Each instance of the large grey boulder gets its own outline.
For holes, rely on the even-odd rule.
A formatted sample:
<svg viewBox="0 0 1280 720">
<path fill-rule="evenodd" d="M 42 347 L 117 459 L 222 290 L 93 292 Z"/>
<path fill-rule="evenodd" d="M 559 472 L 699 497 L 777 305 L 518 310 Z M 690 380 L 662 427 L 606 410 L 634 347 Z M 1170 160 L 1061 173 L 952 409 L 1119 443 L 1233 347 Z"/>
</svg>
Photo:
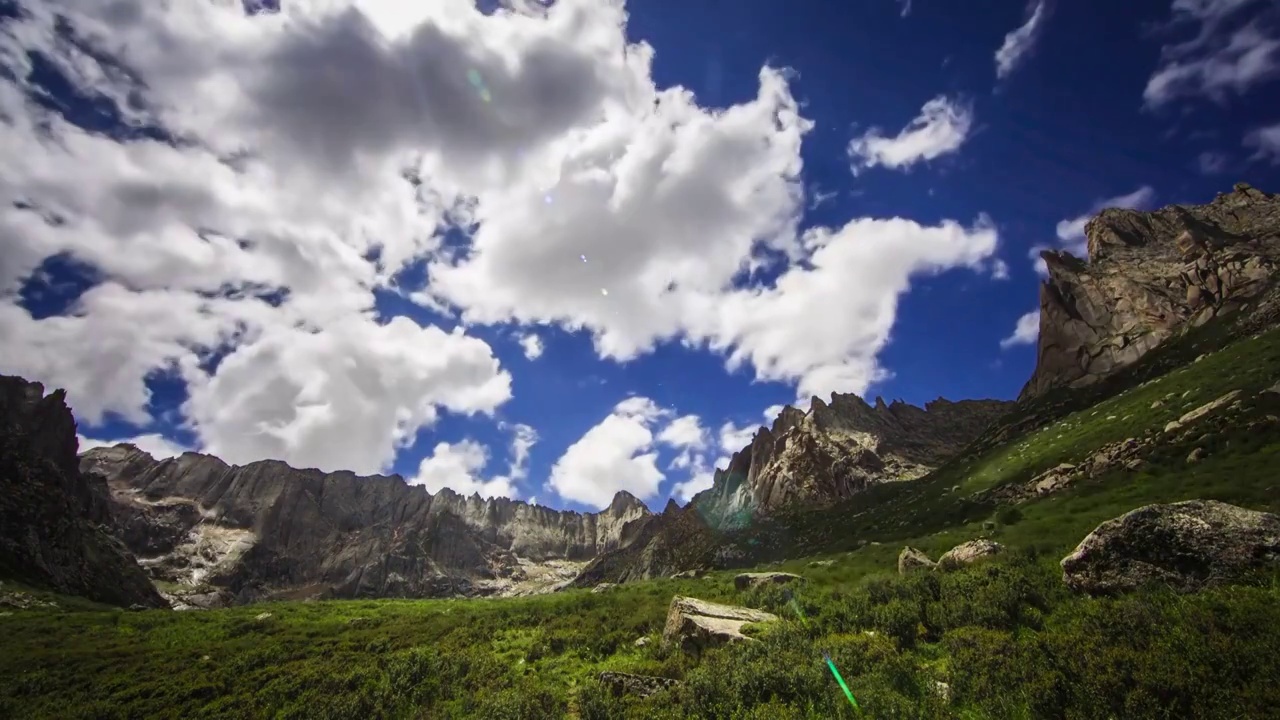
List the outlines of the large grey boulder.
<svg viewBox="0 0 1280 720">
<path fill-rule="evenodd" d="M 950 569 L 970 564 L 978 560 L 996 555 L 1004 551 L 1004 546 L 997 542 L 985 539 L 979 539 L 960 544 L 945 553 L 939 558 L 937 566 L 942 569 Z"/>
<path fill-rule="evenodd" d="M 1147 505 L 1101 524 L 1081 542 L 1073 552 L 1061 561 L 1066 584 L 1073 589 L 1091 594 L 1113 594 L 1132 590 L 1146 583 L 1162 583 L 1181 591 L 1192 591 L 1206 586 L 1240 579 L 1251 572 L 1280 562 L 1280 516 L 1246 509 L 1213 500 L 1194 500 L 1170 504 Z"/>
<path fill-rule="evenodd" d="M 792 573 L 780 572 L 763 572 L 759 573 L 743 573 L 734 577 L 735 590 L 742 591 L 768 585 L 784 585 L 804 581 L 804 577 Z"/>
<path fill-rule="evenodd" d="M 707 648 L 725 644 L 753 640 L 740 631 L 746 623 L 775 622 L 779 617 L 770 613 L 743 607 L 714 603 L 684 596 L 674 596 L 670 606 L 663 634 L 663 642 L 675 645 L 687 653 L 698 654 Z"/>
</svg>

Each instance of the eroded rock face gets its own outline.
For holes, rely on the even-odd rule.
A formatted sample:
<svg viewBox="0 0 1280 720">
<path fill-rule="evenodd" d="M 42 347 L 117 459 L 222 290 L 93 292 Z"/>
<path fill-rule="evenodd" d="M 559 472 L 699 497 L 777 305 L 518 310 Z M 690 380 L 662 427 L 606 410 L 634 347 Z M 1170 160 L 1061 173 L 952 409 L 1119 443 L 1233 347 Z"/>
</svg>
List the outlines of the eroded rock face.
<svg viewBox="0 0 1280 720">
<path fill-rule="evenodd" d="M 1074 590 L 1096 595 L 1120 593 L 1133 590 L 1147 583 L 1161 583 L 1180 591 L 1191 591 L 1210 585 L 1234 581 L 1254 571 L 1280 563 L 1280 516 L 1249 510 L 1213 500 L 1194 500 L 1185 502 L 1144 506 L 1102 524 L 1086 537 L 1073 552 L 1061 561 L 1066 584 Z"/>
<path fill-rule="evenodd" d="M 672 643 L 684 651 L 695 655 L 710 647 L 735 642 L 751 641 L 751 638 L 741 633 L 742 627 L 749 623 L 769 622 L 778 620 L 777 616 L 767 612 L 741 607 L 710 602 L 683 596 L 675 596 L 671 602 L 663 634 L 663 643 Z"/>
<path fill-rule="evenodd" d="M 274 460 L 233 467 L 212 456 L 191 453 L 159 462 L 131 445 L 91 450 L 79 458 L 82 470 L 111 488 L 112 513 L 121 535 L 155 578 L 186 588 L 181 601 L 196 606 L 209 593 L 241 603 L 271 598 L 380 597 L 423 597 L 461 595 L 515 595 L 554 590 L 569 583 L 583 564 L 602 552 L 631 543 L 650 513 L 641 501 L 623 492 L 600 514 L 559 511 L 501 498 L 463 497 L 447 489 L 433 495 L 394 476 L 359 477 L 349 472 L 328 473 L 296 469 Z"/>
<path fill-rule="evenodd" d="M 921 408 L 899 401 L 887 404 L 878 397 L 874 407 L 855 395 L 833 394 L 830 404 L 814 397 L 808 414 L 787 406 L 771 426 L 759 428 L 748 447 L 732 456 L 726 468 L 715 471 L 712 488 L 696 495 L 689 504 L 709 526 L 724 529 L 746 526 L 752 519 L 789 504 L 822 505 L 848 498 L 876 483 L 917 479 L 955 455 L 1012 405 L 1008 402 L 991 400 L 933 401 Z"/>
<path fill-rule="evenodd" d="M 1043 254 L 1049 274 L 1040 291 L 1040 326 L 1037 367 L 1020 397 L 1033 397 L 1057 386 L 1087 386 L 1134 362 L 1172 336 L 1235 311 L 1272 290 L 1275 270 L 1280 261 L 1280 198 L 1243 184 L 1202 206 L 1171 206 L 1152 212 L 1106 208 L 1086 226 L 1089 261 L 1049 250 Z"/>
<path fill-rule="evenodd" d="M 127 548 L 109 532 L 110 516 L 106 488 L 94 479 L 83 477 L 77 468 L 76 453 L 78 444 L 75 421 L 60 389 L 45 396 L 43 385 L 15 377 L 0 376 L 0 576 L 27 581 L 65 593 L 119 606 L 168 607 Z"/>
</svg>

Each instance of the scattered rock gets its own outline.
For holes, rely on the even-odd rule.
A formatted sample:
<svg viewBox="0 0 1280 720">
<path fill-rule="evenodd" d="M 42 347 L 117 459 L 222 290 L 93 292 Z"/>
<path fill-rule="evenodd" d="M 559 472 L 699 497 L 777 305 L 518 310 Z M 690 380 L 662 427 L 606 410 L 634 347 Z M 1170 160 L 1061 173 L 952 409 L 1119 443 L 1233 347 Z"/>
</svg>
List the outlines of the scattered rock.
<svg viewBox="0 0 1280 720">
<path fill-rule="evenodd" d="M 664 677 L 637 675 L 619 672 L 606 671 L 599 674 L 599 681 L 608 687 L 612 694 L 616 697 L 626 694 L 634 695 L 642 698 L 679 685 L 679 681 Z"/>
<path fill-rule="evenodd" d="M 932 684 L 935 694 L 945 702 L 950 702 L 952 694 L 950 685 L 941 681 L 933 680 Z"/>
<path fill-rule="evenodd" d="M 705 570 L 685 570 L 672 575 L 672 579 L 697 579 L 703 577 L 705 574 Z"/>
<path fill-rule="evenodd" d="M 810 567 L 825 567 L 833 565 L 836 561 L 832 559 L 828 559 L 826 560 L 819 560 L 811 561 L 809 564 Z"/>
<path fill-rule="evenodd" d="M 1177 430 L 1231 403 L 1241 394 L 1241 390 L 1236 389 L 1183 415 L 1179 419 L 1172 421 L 1165 426 L 1164 432 L 1169 433 Z"/>
<path fill-rule="evenodd" d="M 636 647 L 644 647 L 650 644 L 650 638 L 647 636 L 643 636 L 634 641 L 633 645 Z"/>
<path fill-rule="evenodd" d="M 59 607 L 55 601 L 50 601 L 42 600 L 24 592 L 14 592 L 0 592 L 0 606 L 7 606 L 22 609 L 51 608 L 50 609 Z"/>
<path fill-rule="evenodd" d="M 1004 546 L 997 542 L 984 539 L 978 539 L 961 544 L 944 553 L 938 560 L 937 567 L 945 569 L 949 569 L 972 563 L 980 559 L 996 555 L 1004 551 Z"/>
<path fill-rule="evenodd" d="M 1163 406 L 1163 402 L 1158 399 L 1151 404 L 1150 409 L 1154 410 L 1159 408 Z"/>
<path fill-rule="evenodd" d="M 591 591 L 592 594 L 600 594 L 608 591 L 612 589 L 616 586 L 614 583 L 598 583 Z"/>
<path fill-rule="evenodd" d="M 784 572 L 767 572 L 765 573 L 744 573 L 737 575 L 734 579 L 735 590 L 742 591 L 771 584 L 782 585 L 804 581 L 803 576 Z"/>
<path fill-rule="evenodd" d="M 686 653 L 699 654 L 706 648 L 729 643 L 753 640 L 740 632 L 746 623 L 770 622 L 778 620 L 777 616 L 767 612 L 736 606 L 714 603 L 688 597 L 674 596 L 670 606 L 663 634 L 663 642 L 673 644 Z"/>
<path fill-rule="evenodd" d="M 254 620 L 261 621 L 271 618 L 273 614 L 270 612 L 263 612 L 256 616 Z"/>
<path fill-rule="evenodd" d="M 900 574 L 905 574 L 918 569 L 932 569 L 936 564 L 925 554 L 921 551 L 912 547 L 908 546 L 903 548 L 899 556 L 898 563 L 898 570 Z"/>
<path fill-rule="evenodd" d="M 1255 570 L 1280 561 L 1280 516 L 1246 509 L 1213 500 L 1193 500 L 1170 504 L 1147 505 L 1101 524 L 1061 561 L 1066 584 L 1073 589 L 1095 595 L 1130 591 L 1150 581 L 1166 584 L 1182 592 L 1238 579 Z"/>
<path fill-rule="evenodd" d="M 1189 454 L 1186 459 L 1187 464 L 1193 464 L 1200 461 L 1205 455 L 1205 451 L 1203 447 L 1195 447 Z"/>
</svg>

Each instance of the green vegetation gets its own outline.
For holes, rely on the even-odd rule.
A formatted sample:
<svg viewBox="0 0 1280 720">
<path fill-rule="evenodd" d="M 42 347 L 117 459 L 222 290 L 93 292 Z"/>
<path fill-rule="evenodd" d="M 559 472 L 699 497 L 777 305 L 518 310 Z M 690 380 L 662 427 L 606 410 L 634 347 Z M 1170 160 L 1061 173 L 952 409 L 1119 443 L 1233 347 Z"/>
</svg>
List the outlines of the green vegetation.
<svg viewBox="0 0 1280 720">
<path fill-rule="evenodd" d="M 270 604 L 208 612 L 124 612 L 79 603 L 74 610 L 16 610 L 0 619 L 0 717 L 43 718 L 635 718 L 1064 718 L 1247 718 L 1272 716 L 1280 697 L 1280 576 L 1183 596 L 1156 587 L 1113 600 L 1074 595 L 1062 584 L 1058 560 L 1100 522 L 1147 503 L 1209 498 L 1280 512 L 1275 466 L 1280 460 L 1280 394 L 1259 392 L 1280 378 L 1280 331 L 1232 345 L 1173 372 L 1133 371 L 1123 385 L 1087 391 L 1095 407 L 1071 407 L 1073 395 L 1059 395 L 990 434 L 993 441 L 921 481 L 876 487 L 848 504 L 820 511 L 796 512 L 720 539 L 750 549 L 759 566 L 799 572 L 807 583 L 736 593 L 728 570 L 701 580 L 657 580 L 626 585 L 598 595 L 582 590 L 510 600 L 355 601 Z M 1201 419 L 1193 439 L 1156 446 L 1139 471 L 1115 469 L 1049 497 L 1015 507 L 995 505 L 982 490 L 1024 480 L 1061 462 L 1081 460 L 1102 444 L 1144 434 L 1233 389 L 1243 389 L 1241 407 Z M 694 661 L 658 642 L 669 601 L 675 593 L 763 608 L 784 618 L 755 631 L 758 642 L 718 649 Z M 896 575 L 896 557 L 903 543 L 937 554 L 977 536 L 992 537 L 1012 549 L 994 559 L 954 571 Z M 605 670 L 673 677 L 683 684 L 648 698 L 614 697 L 594 678 Z M 863 709 L 855 712 L 825 665 L 826 656 L 838 667 Z M 1170 350 L 1196 357 L 1209 350 L 1201 334 Z M 1204 459 L 1188 464 L 1191 447 L 1203 448 Z"/>
</svg>

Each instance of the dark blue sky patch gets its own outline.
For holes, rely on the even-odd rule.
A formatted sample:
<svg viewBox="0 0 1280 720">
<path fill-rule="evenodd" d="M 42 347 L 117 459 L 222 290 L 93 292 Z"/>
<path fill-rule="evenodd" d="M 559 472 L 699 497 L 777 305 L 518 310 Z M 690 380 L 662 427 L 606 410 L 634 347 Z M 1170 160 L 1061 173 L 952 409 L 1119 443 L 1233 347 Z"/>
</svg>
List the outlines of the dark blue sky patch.
<svg viewBox="0 0 1280 720">
<path fill-rule="evenodd" d="M 71 314 L 76 304 L 84 293 L 103 282 L 105 278 L 94 266 L 79 260 L 68 253 L 62 253 L 46 258 L 21 287 L 19 293 L 21 306 L 36 320 Z"/>
</svg>

